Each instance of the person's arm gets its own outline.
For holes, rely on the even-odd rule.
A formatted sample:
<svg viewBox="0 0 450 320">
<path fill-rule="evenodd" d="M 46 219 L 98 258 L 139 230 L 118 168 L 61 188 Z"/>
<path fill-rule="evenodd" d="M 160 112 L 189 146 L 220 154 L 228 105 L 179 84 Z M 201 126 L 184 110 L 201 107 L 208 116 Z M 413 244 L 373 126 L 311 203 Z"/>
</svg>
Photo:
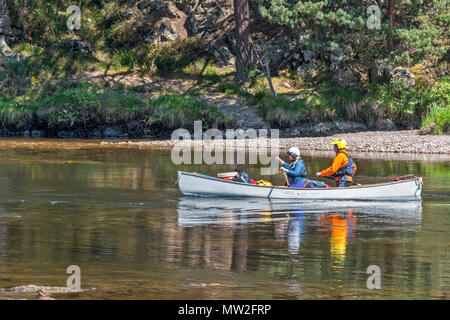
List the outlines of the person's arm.
<svg viewBox="0 0 450 320">
<path fill-rule="evenodd" d="M 341 168 L 342 164 L 343 161 L 345 160 L 343 155 L 342 154 L 338 154 L 333 161 L 331 166 L 328 168 L 320 172 L 320 176 L 329 176 L 334 174 Z"/>
</svg>

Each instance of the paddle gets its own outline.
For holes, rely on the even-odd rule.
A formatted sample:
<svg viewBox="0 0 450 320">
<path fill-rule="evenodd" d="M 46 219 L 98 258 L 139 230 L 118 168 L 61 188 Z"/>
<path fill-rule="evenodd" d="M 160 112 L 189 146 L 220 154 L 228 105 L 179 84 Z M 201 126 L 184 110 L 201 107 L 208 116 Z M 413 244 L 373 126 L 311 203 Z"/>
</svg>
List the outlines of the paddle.
<svg viewBox="0 0 450 320">
<path fill-rule="evenodd" d="M 281 167 L 280 170 L 283 174 L 286 182 L 286 185 L 289 186 L 289 180 L 286 173 L 282 170 L 281 171 Z"/>
</svg>

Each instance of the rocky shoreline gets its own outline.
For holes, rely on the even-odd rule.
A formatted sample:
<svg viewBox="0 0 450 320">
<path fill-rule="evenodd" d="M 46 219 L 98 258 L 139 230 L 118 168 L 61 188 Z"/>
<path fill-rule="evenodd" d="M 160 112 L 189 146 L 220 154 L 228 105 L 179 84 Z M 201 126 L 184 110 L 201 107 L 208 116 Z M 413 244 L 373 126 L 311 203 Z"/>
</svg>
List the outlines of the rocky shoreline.
<svg viewBox="0 0 450 320">
<path fill-rule="evenodd" d="M 351 133 L 341 133 L 323 137 L 301 137 L 279 138 L 278 145 L 281 150 L 294 145 L 299 147 L 303 153 L 314 152 L 333 152 L 331 141 L 337 138 L 345 138 L 348 142 L 350 151 L 362 154 L 371 154 L 371 158 L 378 154 L 394 155 L 398 154 L 402 157 L 408 155 L 428 155 L 439 155 L 450 158 L 450 135 L 437 136 L 429 135 L 420 135 L 418 130 L 405 130 L 403 131 L 370 131 Z M 75 139 L 67 137 L 63 139 L 54 139 L 22 136 L 13 138 L 7 137 L 0 138 L 0 149 L 25 148 L 76 149 L 117 148 L 156 149 L 170 149 L 180 144 L 180 140 L 161 139 L 115 139 L 111 138 L 81 139 Z M 235 140 L 234 148 L 254 149 L 258 148 L 258 144 L 265 143 L 269 146 L 276 141 L 270 139 L 258 138 L 259 139 Z M 219 146 L 226 147 L 225 140 L 201 140 L 197 142 L 199 146 Z"/>
<path fill-rule="evenodd" d="M 436 154 L 450 155 L 450 136 L 446 135 L 441 136 L 419 135 L 418 130 L 407 130 L 403 131 L 368 131 L 364 132 L 336 134 L 331 136 L 321 137 L 307 137 L 279 138 L 279 144 L 280 148 L 284 148 L 295 145 L 303 150 L 316 151 L 333 151 L 331 141 L 337 138 L 343 138 L 347 140 L 349 144 L 349 150 L 357 152 L 390 153 Z M 180 142 L 169 140 L 158 140 L 144 141 L 135 140 L 131 141 L 104 141 L 100 144 L 109 146 L 120 145 L 130 147 L 155 147 L 170 148 Z M 257 146 L 258 140 L 249 142 L 244 146 L 247 148 L 252 148 L 252 146 Z M 213 143 L 210 141 L 199 142 L 204 145 Z M 219 140 L 214 143 L 220 143 L 225 147 L 225 142 Z"/>
</svg>

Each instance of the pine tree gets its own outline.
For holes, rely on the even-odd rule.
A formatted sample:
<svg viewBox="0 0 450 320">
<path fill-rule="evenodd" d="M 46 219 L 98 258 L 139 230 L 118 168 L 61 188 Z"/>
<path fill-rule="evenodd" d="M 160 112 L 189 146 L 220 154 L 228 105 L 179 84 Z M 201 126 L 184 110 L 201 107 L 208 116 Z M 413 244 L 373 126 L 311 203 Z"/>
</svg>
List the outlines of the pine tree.
<svg viewBox="0 0 450 320">
<path fill-rule="evenodd" d="M 252 44 L 249 27 L 250 23 L 250 18 L 248 0 L 234 0 L 235 31 L 236 37 L 236 73 L 235 80 L 238 82 L 242 82 L 247 80 L 247 75 L 246 71 L 250 69 L 253 65 Z"/>
<path fill-rule="evenodd" d="M 292 29 L 293 33 L 303 37 L 303 43 L 306 48 L 326 53 L 332 52 L 346 44 L 351 45 L 360 58 L 362 63 L 369 64 L 375 59 L 387 59 L 395 63 L 411 63 L 419 61 L 427 56 L 441 55 L 448 50 L 448 35 L 449 13 L 449 4 L 447 0 L 382 0 L 378 3 L 381 15 L 381 29 L 368 29 L 367 24 L 367 8 L 377 2 L 371 0 L 255 0 L 259 5 L 260 13 L 272 22 L 288 26 Z"/>
</svg>

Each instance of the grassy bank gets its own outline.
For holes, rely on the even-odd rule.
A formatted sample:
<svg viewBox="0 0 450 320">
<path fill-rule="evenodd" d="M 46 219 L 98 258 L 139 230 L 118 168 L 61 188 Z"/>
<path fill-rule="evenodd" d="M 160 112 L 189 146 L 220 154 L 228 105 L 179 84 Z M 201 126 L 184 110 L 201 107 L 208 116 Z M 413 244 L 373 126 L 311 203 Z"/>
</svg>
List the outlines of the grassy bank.
<svg viewBox="0 0 450 320">
<path fill-rule="evenodd" d="M 265 94 L 255 95 L 255 103 L 258 107 L 262 116 L 275 128 L 288 128 L 302 123 L 342 119 L 361 122 L 367 124 L 379 118 L 392 120 L 399 129 L 421 128 L 424 133 L 440 134 L 449 132 L 450 114 L 450 78 L 444 77 L 433 86 L 417 85 L 412 89 L 406 90 L 403 84 L 388 84 L 369 87 L 363 92 L 342 88 L 330 83 L 323 85 L 318 89 L 312 87 L 302 91 L 293 99 L 286 95 L 280 95 L 276 97 L 272 97 Z"/>
<path fill-rule="evenodd" d="M 76 131 L 76 136 L 89 137 L 92 130 L 100 130 L 102 137 L 106 127 L 114 128 L 130 137 L 140 137 L 148 135 L 158 137 L 169 137 L 172 130 L 180 127 L 191 128 L 195 120 L 202 120 L 204 126 L 210 128 L 223 127 L 227 120 L 217 107 L 200 102 L 188 97 L 175 96 L 162 96 L 156 99 L 150 99 L 142 100 L 126 93 L 108 90 L 93 91 L 84 87 L 65 89 L 55 94 L 32 101 L 0 100 L 0 127 L 11 134 L 19 134 L 25 131 L 31 132 L 35 130 L 43 131 L 45 136 L 54 137 L 62 131 Z"/>
</svg>

